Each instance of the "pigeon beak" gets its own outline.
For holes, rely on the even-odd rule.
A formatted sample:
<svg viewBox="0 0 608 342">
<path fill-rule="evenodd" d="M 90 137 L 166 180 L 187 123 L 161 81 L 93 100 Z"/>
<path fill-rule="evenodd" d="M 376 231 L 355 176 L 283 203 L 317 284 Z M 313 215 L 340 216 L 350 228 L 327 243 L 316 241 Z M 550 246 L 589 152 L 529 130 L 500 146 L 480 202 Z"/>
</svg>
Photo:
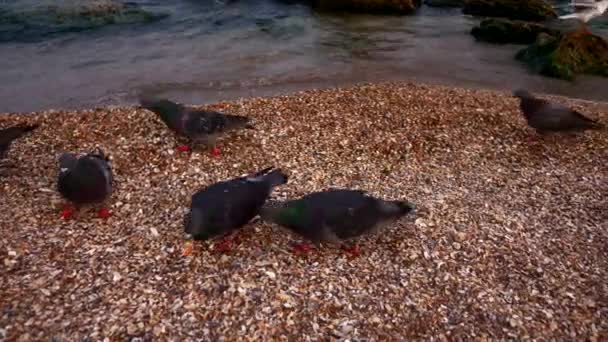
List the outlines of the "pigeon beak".
<svg viewBox="0 0 608 342">
<path fill-rule="evenodd" d="M 409 215 L 414 216 L 414 217 L 417 216 L 417 208 L 415 204 L 413 203 L 409 203 L 412 209 L 411 210 L 409 213 Z"/>
</svg>

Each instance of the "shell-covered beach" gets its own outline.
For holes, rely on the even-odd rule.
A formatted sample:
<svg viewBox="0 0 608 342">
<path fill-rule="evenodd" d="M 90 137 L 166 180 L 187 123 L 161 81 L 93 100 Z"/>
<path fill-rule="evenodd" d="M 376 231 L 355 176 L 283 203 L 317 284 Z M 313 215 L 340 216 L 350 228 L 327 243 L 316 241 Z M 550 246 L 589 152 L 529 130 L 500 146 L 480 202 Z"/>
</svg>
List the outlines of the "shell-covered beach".
<svg viewBox="0 0 608 342">
<path fill-rule="evenodd" d="M 10 341 L 49 340 L 123 340 L 136 337 L 146 340 L 281 340 L 298 341 L 329 340 L 372 341 L 469 338 L 602 340 L 608 337 L 608 131 L 592 131 L 576 136 L 558 136 L 534 143 L 515 99 L 510 93 L 405 83 L 378 83 L 213 104 L 205 107 L 251 117 L 256 128 L 229 135 L 220 140 L 221 156 L 215 159 L 207 152 L 179 153 L 174 148 L 181 143 L 153 113 L 132 107 L 0 115 L 0 128 L 24 121 L 41 123 L 38 129 L 14 143 L 7 159 L 16 165 L 1 181 L 0 240 L 0 339 Z M 330 187 L 358 188 L 388 199 L 404 198 L 417 204 L 416 216 L 399 222 L 379 234 L 360 240 L 361 256 L 352 259 L 332 245 L 299 257 L 290 252 L 289 241 L 295 237 L 276 226 L 255 221 L 240 231 L 240 244 L 227 254 L 214 253 L 211 242 L 197 243 L 191 256 L 183 257 L 183 218 L 193 192 L 209 184 L 275 165 L 289 174 L 289 182 L 276 190 L 273 197 L 290 198 Z M 57 155 L 65 151 L 84 151 L 100 147 L 112 157 L 116 188 L 109 203 L 113 215 L 107 221 L 97 218 L 92 208 L 67 221 L 59 216 L 63 202 L 56 191 Z M 551 97 L 607 124 L 608 104 Z"/>
</svg>

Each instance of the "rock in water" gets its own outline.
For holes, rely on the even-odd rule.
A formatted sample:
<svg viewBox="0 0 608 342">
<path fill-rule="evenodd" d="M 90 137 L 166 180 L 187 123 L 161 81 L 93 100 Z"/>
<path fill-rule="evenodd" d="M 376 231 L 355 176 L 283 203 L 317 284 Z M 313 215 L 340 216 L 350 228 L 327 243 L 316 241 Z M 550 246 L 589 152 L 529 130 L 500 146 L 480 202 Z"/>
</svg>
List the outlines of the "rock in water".
<svg viewBox="0 0 608 342">
<path fill-rule="evenodd" d="M 489 18 L 483 20 L 479 25 L 472 28 L 471 33 L 477 40 L 500 44 L 530 44 L 534 42 L 539 33 L 545 33 L 555 37 L 561 37 L 561 31 L 550 28 L 538 23 L 515 20 L 511 20 L 502 18 Z"/>
<path fill-rule="evenodd" d="M 366 192 L 358 190 L 331 189 L 324 191 L 312 193 L 299 199 L 283 202 L 269 201 L 260 212 L 262 219 L 275 223 L 287 228 L 318 246 L 322 242 L 339 243 L 369 233 L 376 231 L 384 224 L 392 222 L 413 211 L 416 206 L 406 201 L 388 201 L 370 196 Z"/>
<path fill-rule="evenodd" d="M 287 182 L 288 176 L 283 173 L 281 169 L 270 167 L 251 175 L 215 183 L 199 191 L 192 196 L 191 208 L 184 220 L 184 228 L 186 233 L 191 234 L 195 240 L 204 240 L 232 233 L 246 224 L 257 215 L 274 188 Z"/>
<path fill-rule="evenodd" d="M 463 13 L 476 16 L 493 17 L 500 17 L 514 20 L 533 21 L 542 21 L 553 18 L 557 18 L 557 15 L 551 4 L 543 0 L 467 0 L 463 9 Z"/>
<path fill-rule="evenodd" d="M 550 36 L 544 33 L 540 33 L 533 44 L 519 51 L 516 55 L 516 59 L 525 63 L 533 70 L 543 75 L 568 80 L 573 80 L 577 74 L 590 74 L 608 77 L 608 41 L 585 30 L 579 30 L 562 35 L 562 38 Z"/>
<path fill-rule="evenodd" d="M 514 96 L 520 99 L 520 108 L 529 126 L 533 128 L 538 132 L 542 134 L 552 132 L 571 132 L 582 131 L 590 129 L 600 129 L 604 126 L 596 121 L 586 117 L 580 113 L 565 106 L 542 99 L 537 98 L 526 90 L 520 89 L 514 92 Z"/>
<path fill-rule="evenodd" d="M 0 30 L 0 42 L 17 40 L 26 42 L 34 40 L 44 39 L 57 34 L 71 32 L 90 31 L 107 25 L 144 23 L 156 21 L 167 17 L 169 13 L 155 13 L 147 11 L 140 3 L 133 1 L 111 0 L 22 0 L 14 1 L 0 1 L 0 23 L 2 23 L 2 30 Z"/>
<path fill-rule="evenodd" d="M 40 125 L 36 124 L 31 125 L 23 124 L 19 124 L 14 126 L 6 128 L 0 130 L 0 160 L 4 159 L 7 155 L 11 145 L 13 141 L 21 137 L 25 134 L 35 129 Z"/>
<path fill-rule="evenodd" d="M 243 116 L 223 114 L 215 111 L 199 110 L 193 109 L 177 103 L 164 99 L 143 99 L 140 101 L 141 107 L 151 111 L 159 115 L 162 121 L 172 130 L 178 134 L 188 138 L 195 144 L 202 143 L 209 147 L 215 147 L 216 141 L 219 136 L 233 130 L 243 129 L 244 128 L 252 129 L 249 118 Z"/>
<path fill-rule="evenodd" d="M 410 14 L 416 11 L 421 6 L 421 0 L 310 0 L 314 8 L 323 11 L 339 11 L 354 12 L 370 14 L 395 14 L 399 15 Z"/>
<path fill-rule="evenodd" d="M 427 6 L 434 7 L 462 7 L 466 4 L 466 0 L 425 0 L 424 2 Z"/>
<path fill-rule="evenodd" d="M 59 163 L 60 171 L 58 177 L 57 188 L 62 197 L 69 201 L 76 206 L 76 209 L 84 205 L 103 203 L 110 196 L 112 191 L 113 177 L 112 169 L 109 159 L 101 149 L 79 156 L 73 153 L 63 153 L 59 158 Z M 67 207 L 61 215 L 68 219 L 73 213 L 73 209 Z M 100 217 L 106 217 L 109 215 L 107 209 L 102 208 L 99 213 Z"/>
</svg>

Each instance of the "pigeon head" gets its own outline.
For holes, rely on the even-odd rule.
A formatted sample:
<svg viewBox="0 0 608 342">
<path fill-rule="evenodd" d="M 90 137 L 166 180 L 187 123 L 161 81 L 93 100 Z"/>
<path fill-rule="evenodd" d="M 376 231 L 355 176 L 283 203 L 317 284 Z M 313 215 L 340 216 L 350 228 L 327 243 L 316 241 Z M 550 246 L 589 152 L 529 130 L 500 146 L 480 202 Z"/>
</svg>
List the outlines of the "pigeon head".
<svg viewBox="0 0 608 342">
<path fill-rule="evenodd" d="M 72 153 L 64 153 L 59 156 L 58 160 L 60 169 L 63 170 L 61 171 L 66 170 L 66 171 L 71 169 L 75 166 L 77 161 L 77 157 L 76 154 Z"/>
<path fill-rule="evenodd" d="M 408 214 L 417 212 L 416 211 L 416 205 L 413 203 L 405 201 L 394 201 L 395 205 L 400 209 L 403 214 Z"/>
<path fill-rule="evenodd" d="M 522 89 L 518 89 L 513 92 L 513 96 L 521 99 L 534 98 L 534 97 L 529 91 Z"/>
<path fill-rule="evenodd" d="M 173 113 L 178 112 L 182 107 L 178 104 L 173 102 L 166 99 L 156 99 L 144 98 L 140 100 L 140 108 L 146 109 L 156 113 Z"/>
<path fill-rule="evenodd" d="M 214 230 L 207 226 L 203 212 L 199 209 L 195 208 L 192 208 L 185 218 L 184 223 L 184 231 L 192 236 L 195 240 L 206 240 L 218 234 Z"/>
<path fill-rule="evenodd" d="M 394 201 L 381 201 L 381 209 L 386 215 L 390 216 L 399 217 L 404 216 L 411 213 L 415 213 L 416 206 L 412 203 L 407 201 L 396 200 Z"/>
<path fill-rule="evenodd" d="M 110 162 L 110 156 L 106 154 L 105 153 L 101 148 L 97 147 L 95 150 L 91 151 L 88 155 L 94 157 L 99 158 L 106 161 L 106 162 Z"/>
</svg>

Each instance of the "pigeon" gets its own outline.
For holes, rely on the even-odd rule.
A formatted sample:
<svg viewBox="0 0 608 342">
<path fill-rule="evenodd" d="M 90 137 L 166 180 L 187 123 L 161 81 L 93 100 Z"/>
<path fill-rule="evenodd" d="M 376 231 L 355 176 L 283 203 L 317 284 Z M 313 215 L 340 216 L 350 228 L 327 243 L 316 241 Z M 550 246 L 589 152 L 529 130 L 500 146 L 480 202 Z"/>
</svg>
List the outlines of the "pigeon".
<svg viewBox="0 0 608 342">
<path fill-rule="evenodd" d="M 584 9 L 579 12 L 566 15 L 559 16 L 559 19 L 577 19 L 581 25 L 582 30 L 585 32 L 589 32 L 586 23 L 592 19 L 596 17 L 601 16 L 608 10 L 608 0 L 596 1 L 589 1 L 579 2 L 573 1 L 573 7 L 583 7 Z"/>
<path fill-rule="evenodd" d="M 11 145 L 13 141 L 19 138 L 25 134 L 32 131 L 38 127 L 39 127 L 39 124 L 30 125 L 21 123 L 23 124 L 20 124 L 3 129 L 0 130 L 0 160 L 4 160 L 7 156 Z"/>
<path fill-rule="evenodd" d="M 113 188 L 113 175 L 109 156 L 106 156 L 100 148 L 86 154 L 64 153 L 59 157 L 59 165 L 60 169 L 58 177 L 57 188 L 62 197 L 72 203 L 75 206 L 66 205 L 60 215 L 65 219 L 69 219 L 81 206 L 102 203 L 110 196 Z M 112 215 L 107 208 L 102 207 L 98 212 L 98 216 L 105 219 Z"/>
<path fill-rule="evenodd" d="M 311 242 L 318 248 L 321 242 L 341 244 L 345 241 L 380 230 L 382 226 L 395 221 L 415 210 L 415 205 L 406 201 L 388 201 L 374 197 L 361 190 L 339 189 L 331 189 L 323 191 L 312 193 L 298 199 L 283 202 L 275 201 L 268 201 L 261 210 L 260 215 L 263 220 L 275 223 L 292 231 Z M 306 243 L 295 244 L 293 250 L 296 254 L 309 251 L 311 247 Z M 348 249 L 343 247 L 347 252 L 358 255 L 359 251 L 356 244 Z"/>
<path fill-rule="evenodd" d="M 191 235 L 194 240 L 208 240 L 223 235 L 225 238 L 218 249 L 229 250 L 235 233 L 240 228 L 246 224 L 257 215 L 275 187 L 287 183 L 288 177 L 282 170 L 269 167 L 254 174 L 215 183 L 199 191 L 192 196 L 190 211 L 186 215 L 184 219 L 184 229 L 186 233 Z M 191 245 L 183 255 L 189 255 L 192 249 Z"/>
<path fill-rule="evenodd" d="M 216 141 L 219 136 L 230 131 L 246 128 L 253 129 L 248 117 L 236 115 L 225 114 L 214 111 L 193 109 L 166 99 L 140 99 L 140 107 L 158 114 L 163 122 L 172 130 L 179 135 L 189 138 L 192 143 L 192 147 L 187 145 L 178 146 L 178 151 L 190 151 L 196 144 L 201 143 L 205 144 L 208 148 L 212 148 L 212 154 L 217 157 L 220 152 L 216 145 Z"/>
<path fill-rule="evenodd" d="M 543 99 L 537 98 L 529 92 L 523 89 L 519 89 L 514 92 L 514 96 L 520 99 L 520 108 L 529 126 L 533 128 L 541 135 L 554 132 L 574 132 L 583 131 L 591 129 L 601 129 L 605 126 L 596 121 L 586 117 L 580 113 L 561 104 L 553 103 Z"/>
</svg>

